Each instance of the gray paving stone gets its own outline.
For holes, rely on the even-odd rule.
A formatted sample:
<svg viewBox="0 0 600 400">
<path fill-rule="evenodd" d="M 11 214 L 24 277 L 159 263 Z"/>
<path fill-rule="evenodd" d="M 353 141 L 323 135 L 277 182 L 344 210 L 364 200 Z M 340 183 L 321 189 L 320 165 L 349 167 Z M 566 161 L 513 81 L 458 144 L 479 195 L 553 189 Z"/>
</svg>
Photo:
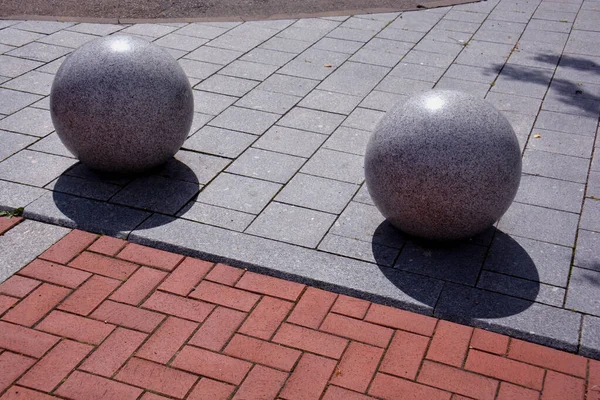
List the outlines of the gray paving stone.
<svg viewBox="0 0 600 400">
<path fill-rule="evenodd" d="M 3 29 L 9 27 L 18 23 L 22 21 L 16 20 L 3 20 L 1 21 L 0 22 L 0 29 Z"/>
<path fill-rule="evenodd" d="M 302 158 L 280 153 L 273 152 L 254 148 L 249 148 L 241 155 L 228 167 L 226 171 L 232 173 L 284 184 L 288 182 L 292 177 L 302 166 L 306 160 Z"/>
<path fill-rule="evenodd" d="M 63 175 L 46 186 L 47 189 L 57 192 L 69 194 L 80 197 L 104 201 L 108 201 L 111 197 L 121 190 L 121 186 L 105 182 L 101 182 L 83 179 L 76 177 L 67 175 Z"/>
<path fill-rule="evenodd" d="M 492 92 L 496 92 L 537 98 L 542 99 L 545 95 L 552 78 L 552 71 L 545 69 L 533 68 L 521 66 L 506 65 L 495 81 L 494 85 L 491 89 Z"/>
<path fill-rule="evenodd" d="M 213 39 L 221 35 L 229 30 L 228 28 L 217 27 L 202 23 L 192 23 L 177 30 L 178 34 L 190 36 L 207 39 Z"/>
<path fill-rule="evenodd" d="M 181 35 L 175 33 L 171 33 L 164 36 L 153 42 L 155 44 L 159 46 L 168 48 L 173 49 L 181 50 L 187 52 L 193 51 L 202 45 L 208 42 L 208 39 L 197 38 L 189 36 Z"/>
<path fill-rule="evenodd" d="M 407 43 L 417 43 L 426 35 L 427 31 L 405 30 L 401 28 L 400 29 L 396 29 L 389 27 L 385 28 L 376 35 L 376 38 L 387 39 L 406 42 Z"/>
<path fill-rule="evenodd" d="M 6 54 L 16 57 L 24 58 L 36 61 L 49 62 L 59 58 L 73 51 L 73 49 L 65 47 L 57 46 L 37 42 L 33 42 L 13 50 Z"/>
<path fill-rule="evenodd" d="M 551 69 L 555 68 L 559 61 L 562 49 L 562 47 L 556 45 L 543 43 L 522 41 L 518 45 L 518 49 L 513 52 L 507 62 L 509 64 L 522 65 L 532 67 Z"/>
<path fill-rule="evenodd" d="M 352 128 L 359 129 L 371 132 L 382 117 L 385 113 L 378 111 L 361 108 L 356 108 L 341 125 Z"/>
<path fill-rule="evenodd" d="M 346 54 L 332 52 L 311 48 L 302 53 L 298 57 L 287 64 L 277 72 L 281 74 L 304 78 L 322 80 L 332 73 L 340 65 L 350 56 Z"/>
<path fill-rule="evenodd" d="M 276 240 L 312 248 L 315 248 L 334 222 L 336 217 L 333 215 L 295 206 L 272 202 L 255 220 L 246 230 L 247 233 Z"/>
<path fill-rule="evenodd" d="M 308 43 L 313 43 L 317 41 L 323 37 L 328 33 L 328 30 L 318 29 L 301 28 L 293 25 L 280 32 L 277 36 L 279 38 L 289 39 L 307 42 Z"/>
<path fill-rule="evenodd" d="M 445 71 L 444 69 L 431 66 L 427 66 L 414 64 L 404 63 L 399 63 L 390 73 L 390 75 L 397 76 L 405 78 L 418 80 L 430 82 L 436 82 L 443 75 Z"/>
<path fill-rule="evenodd" d="M 408 79 L 397 76 L 388 75 L 379 83 L 375 89 L 387 92 L 406 95 L 410 95 L 420 93 L 432 89 L 434 83 L 420 80 Z"/>
<path fill-rule="evenodd" d="M 245 52 L 249 51 L 263 42 L 262 40 L 249 38 L 244 38 L 239 36 L 233 35 L 227 33 L 212 40 L 208 43 L 208 46 L 220 48 L 228 50 L 232 50 L 236 51 Z"/>
<path fill-rule="evenodd" d="M 381 20 L 358 18 L 354 16 L 341 23 L 340 27 L 356 29 L 374 31 L 379 31 L 382 29 L 395 19 L 394 17 L 390 18 L 387 20 Z"/>
<path fill-rule="evenodd" d="M 241 22 L 234 22 L 236 21 L 228 22 L 211 21 L 203 23 L 210 26 L 219 27 L 225 29 L 231 29 L 241 24 Z"/>
<path fill-rule="evenodd" d="M 374 206 L 375 205 L 368 191 L 366 184 L 363 184 L 359 190 L 354 197 L 353 200 L 355 202 L 366 204 Z"/>
<path fill-rule="evenodd" d="M 304 174 L 297 174 L 283 189 L 277 196 L 275 200 L 279 202 L 299 206 L 329 213 L 338 214 L 342 212 L 358 188 L 358 186 L 346 183 Z"/>
<path fill-rule="evenodd" d="M 201 128 L 207 124 L 210 120 L 214 118 L 214 116 L 206 114 L 198 113 L 194 113 L 192 124 L 192 125 L 188 134 L 188 138 Z"/>
<path fill-rule="evenodd" d="M 586 230 L 580 229 L 578 233 L 577 244 L 575 251 L 574 265 L 583 268 L 600 271 L 600 252 L 597 250 L 600 249 L 600 233 Z"/>
<path fill-rule="evenodd" d="M 171 179 L 160 176 L 147 176 L 136 178 L 112 198 L 109 202 L 156 212 L 164 213 L 173 215 L 178 211 L 198 193 L 199 189 L 198 182 L 194 183 Z"/>
<path fill-rule="evenodd" d="M 261 81 L 266 79 L 270 75 L 278 69 L 278 67 L 273 65 L 257 64 L 259 63 L 236 60 L 221 70 L 220 73 L 224 75 L 235 76 L 242 78 L 249 79 L 259 80 Z"/>
<path fill-rule="evenodd" d="M 299 103 L 299 106 L 319 110 L 348 115 L 361 101 L 363 97 L 357 96 L 353 96 L 345 94 L 321 90 L 314 90 Z"/>
<path fill-rule="evenodd" d="M 546 130 L 536 128 L 533 133 L 542 137 L 535 137 L 531 139 L 528 144 L 528 148 L 549 152 L 585 158 L 591 158 L 593 145 L 594 142 L 593 137 Z"/>
<path fill-rule="evenodd" d="M 451 43 L 439 41 L 432 39 L 426 37 L 422 40 L 415 46 L 413 50 L 427 52 L 432 53 L 443 54 L 449 56 L 455 57 L 462 51 L 464 47 L 462 43 Z"/>
<path fill-rule="evenodd" d="M 589 174 L 587 190 L 586 191 L 586 196 L 592 198 L 600 198 L 600 172 L 592 170 Z"/>
<path fill-rule="evenodd" d="M 364 156 L 368 141 L 371 135 L 371 132 L 342 126 L 337 129 L 328 139 L 323 146 L 323 148 Z"/>
<path fill-rule="evenodd" d="M 310 158 L 326 139 L 327 137 L 323 135 L 306 131 L 278 126 L 273 126 L 254 143 L 253 147 L 306 158 Z"/>
<path fill-rule="evenodd" d="M 424 65 L 432 66 L 440 68 L 448 68 L 453 61 L 456 55 L 448 55 L 440 53 L 435 53 L 424 51 L 412 50 L 403 58 L 403 62 Z"/>
<path fill-rule="evenodd" d="M 439 15 L 419 13 L 413 13 L 404 13 L 386 28 L 387 29 L 403 30 L 406 31 L 428 32 L 443 16 Z"/>
<path fill-rule="evenodd" d="M 495 10 L 489 14 L 488 19 L 495 20 L 523 23 L 527 23 L 532 16 L 530 13 L 526 13 L 517 11 L 509 11 Z M 542 17 L 541 13 L 538 17 L 536 14 L 536 18 L 540 18 Z"/>
<path fill-rule="evenodd" d="M 256 89 L 247 94 L 234 104 L 237 106 L 255 110 L 264 111 L 279 114 L 284 114 L 296 104 L 302 98 L 295 96 Z"/>
<path fill-rule="evenodd" d="M 591 98 L 586 96 L 577 94 L 573 95 L 561 93 L 549 93 L 544 100 L 542 107 L 543 110 L 594 117 L 600 113 L 600 99 L 595 97 Z"/>
<path fill-rule="evenodd" d="M 385 52 L 394 54 L 399 55 L 404 55 L 414 47 L 414 44 L 396 40 L 390 40 L 382 38 L 375 37 L 363 46 L 362 49 L 367 50 Z"/>
<path fill-rule="evenodd" d="M 327 34 L 327 37 L 341 39 L 351 40 L 364 43 L 369 41 L 370 39 L 374 37 L 377 32 L 373 31 L 365 30 L 361 30 L 342 27 L 338 27 Z"/>
<path fill-rule="evenodd" d="M 569 212 L 580 213 L 583 201 L 583 197 L 585 190 L 585 185 L 561 180 L 547 178 L 539 176 L 525 175 L 521 178 L 519 190 L 515 198 L 518 202 L 541 206 Z"/>
<path fill-rule="evenodd" d="M 78 163 L 71 168 L 66 171 L 62 176 L 72 176 L 77 177 L 91 181 L 95 182 L 108 183 L 117 185 L 122 187 L 126 185 L 132 181 L 133 177 L 129 176 L 125 176 L 106 173 L 101 172 L 93 170 L 85 166 L 84 164 Z"/>
<path fill-rule="evenodd" d="M 8 158 L 0 163 L 0 178 L 19 183 L 29 184 L 35 186 L 42 187 L 56 178 L 68 168 L 78 161 L 68 158 L 28 150 L 24 150 Z"/>
<path fill-rule="evenodd" d="M 0 161 L 7 158 L 30 145 L 36 141 L 37 139 L 29 136 L 11 132 L 0 130 L 0 143 L 2 143 L 2 146 L 0 146 Z"/>
<path fill-rule="evenodd" d="M 471 34 L 476 32 L 480 25 L 479 23 L 474 23 L 461 21 L 441 20 L 436 26 L 437 29 L 442 29 L 452 31 L 462 32 L 467 33 L 471 33 Z"/>
<path fill-rule="evenodd" d="M 258 27 L 270 29 L 280 30 L 284 29 L 298 20 L 292 19 L 281 19 L 279 20 L 273 20 L 253 21 L 249 21 L 245 22 L 245 25 Z"/>
<path fill-rule="evenodd" d="M 600 200 L 592 198 L 586 198 L 584 202 L 583 211 L 581 217 L 580 228 L 597 232 L 600 232 Z"/>
<path fill-rule="evenodd" d="M 217 48 L 215 47 L 203 46 L 199 48 L 186 55 L 185 58 L 205 62 L 223 65 L 228 64 L 236 59 L 241 56 L 244 52 L 231 50 Z"/>
<path fill-rule="evenodd" d="M 238 99 L 235 97 L 229 96 L 197 90 L 193 90 L 194 102 L 194 111 L 210 115 L 217 115 L 227 108 Z"/>
<path fill-rule="evenodd" d="M 96 35 L 101 36 L 105 36 L 114 33 L 127 27 L 123 25 L 107 24 L 99 23 L 79 23 L 70 27 L 66 30 L 73 31 L 83 33 Z"/>
<path fill-rule="evenodd" d="M 600 64 L 600 57 L 580 55 L 573 55 L 564 53 L 562 56 L 557 69 L 556 70 L 554 78 L 558 81 L 564 80 L 566 84 L 570 82 L 600 84 L 600 76 L 595 71 Z"/>
<path fill-rule="evenodd" d="M 185 181 L 193 183 L 207 184 L 229 164 L 231 160 L 224 158 L 211 156 L 206 154 L 200 154 L 195 152 L 180 150 L 162 167 L 155 173 L 173 179 Z"/>
<path fill-rule="evenodd" d="M 259 48 L 255 48 L 240 58 L 241 61 L 245 61 L 262 64 L 266 64 L 280 67 L 284 65 L 295 57 L 295 54 L 278 51 Z"/>
<path fill-rule="evenodd" d="M 319 250 L 361 260 L 387 267 L 392 266 L 400 250 L 376 244 L 362 241 L 332 234 L 327 234 L 318 246 Z"/>
<path fill-rule="evenodd" d="M 184 220 L 176 220 L 163 216 L 155 216 L 129 237 L 134 242 L 168 250 L 177 248 L 189 255 L 208 257 L 212 260 L 222 262 L 283 278 L 310 284 L 314 286 L 397 306 L 413 311 L 430 314 L 441 289 L 441 282 L 388 268 L 382 274 L 382 269 L 372 264 L 307 249 L 301 247 L 243 234 Z M 411 289 L 412 298 L 404 292 L 405 285 Z M 210 255 L 205 252 L 208 245 L 212 249 Z M 151 226 L 162 224 L 158 229 Z"/>
<path fill-rule="evenodd" d="M 244 24 L 239 25 L 228 31 L 227 35 L 232 35 L 241 37 L 246 38 L 250 38 L 259 40 L 264 41 L 268 39 L 278 33 L 282 29 L 273 29 L 256 25 L 244 23 Z"/>
<path fill-rule="evenodd" d="M 319 82 L 315 80 L 308 79 L 297 77 L 278 74 L 273 74 L 259 85 L 258 89 L 279 93 L 289 94 L 302 97 L 308 94 Z"/>
<path fill-rule="evenodd" d="M 560 11 L 548 10 L 538 9 L 533 15 L 534 18 L 545 20 L 556 21 L 566 21 L 572 23 L 575 19 L 578 13 L 574 12 L 568 12 Z"/>
<path fill-rule="evenodd" d="M 409 241 L 401 252 L 394 267 L 398 269 L 428 276 L 432 278 L 474 286 L 477 281 L 482 265 L 486 251 L 485 247 L 462 243 L 452 244 L 443 246 Z"/>
<path fill-rule="evenodd" d="M 35 61 L 4 55 L 0 55 L 0 75 L 7 77 L 12 78 L 16 77 L 34 69 L 44 64 Z"/>
<path fill-rule="evenodd" d="M 351 62 L 346 62 L 331 75 L 322 82 L 318 87 L 319 89 L 358 96 L 366 96 L 381 80 L 389 72 L 389 68 L 382 67 Z"/>
<path fill-rule="evenodd" d="M 402 13 L 398 12 L 391 12 L 389 13 L 378 13 L 358 14 L 354 15 L 354 17 L 362 19 L 371 19 L 381 21 L 385 21 L 386 23 L 398 17 Z"/>
<path fill-rule="evenodd" d="M 261 180 L 225 173 L 221 173 L 207 186 L 202 190 L 197 199 L 198 202 L 209 204 L 252 214 L 259 214 L 280 189 L 282 185 Z"/>
<path fill-rule="evenodd" d="M 575 238 L 579 216 L 576 214 L 529 205 L 514 202 L 504 216 L 499 220 L 498 228 L 504 232 L 528 238 L 571 247 L 575 245 Z"/>
<path fill-rule="evenodd" d="M 600 316 L 600 272 L 576 267 L 573 267 L 567 293 L 567 297 L 565 307 L 569 309 L 582 312 L 596 316 Z"/>
<path fill-rule="evenodd" d="M 45 34 L 50 34 L 58 31 L 64 29 L 69 28 L 76 23 L 70 22 L 46 21 L 24 21 L 12 26 L 13 28 L 27 31 Z"/>
<path fill-rule="evenodd" d="M 30 71 L 3 84 L 3 87 L 10 89 L 41 95 L 49 95 L 51 86 L 54 79 L 54 75 L 34 71 Z"/>
<path fill-rule="evenodd" d="M 0 54 L 3 54 L 12 50 L 16 49 L 16 47 L 3 44 L 0 44 Z"/>
<path fill-rule="evenodd" d="M 533 126 L 536 116 L 534 115 L 530 115 L 513 112 L 504 111 L 503 113 L 508 120 L 511 124 L 516 134 L 519 141 L 521 151 L 523 151 Z"/>
<path fill-rule="evenodd" d="M 471 66 L 456 64 L 452 64 L 446 71 L 443 77 L 459 79 L 488 84 L 490 84 L 495 80 L 500 69 L 497 70 L 485 68 Z"/>
<path fill-rule="evenodd" d="M 150 216 L 150 213 L 114 204 L 73 196 L 67 194 L 54 192 L 46 194 L 27 206 L 23 214 L 25 218 L 33 219 L 69 228 L 75 228 L 91 232 L 113 236 L 121 238 L 126 238 L 128 234 Z"/>
<path fill-rule="evenodd" d="M 144 23 L 142 24 L 135 24 L 123 30 L 122 33 L 136 35 L 148 36 L 153 38 L 157 38 L 168 34 L 176 30 L 176 28 L 164 25 L 152 23 Z"/>
<path fill-rule="evenodd" d="M 487 291 L 454 284 L 446 284 L 441 294 L 434 313 L 436 317 L 491 330 L 499 333 L 568 351 L 576 351 L 578 347 L 579 331 L 581 320 L 581 315 L 571 311 Z"/>
<path fill-rule="evenodd" d="M 196 89 L 211 92 L 233 96 L 240 97 L 244 95 L 255 87 L 258 83 L 258 82 L 251 80 L 217 74 L 216 74 L 203 81 L 194 88 Z"/>
<path fill-rule="evenodd" d="M 210 122 L 212 126 L 240 131 L 257 135 L 261 135 L 281 117 L 279 115 L 256 110 L 252 110 L 239 107 L 230 107 Z"/>
<path fill-rule="evenodd" d="M 466 92 L 480 98 L 484 98 L 489 91 L 490 85 L 486 83 L 482 83 L 471 81 L 446 77 L 442 77 L 438 82 L 435 87 L 435 89 L 448 90 L 456 90 Z"/>
<path fill-rule="evenodd" d="M 26 44 L 34 41 L 44 37 L 44 35 L 37 33 L 24 31 L 11 28 L 7 28 L 0 30 L 0 43 L 13 46 L 22 46 Z"/>
<path fill-rule="evenodd" d="M 4 210 L 13 210 L 17 208 L 24 207 L 43 195 L 47 192 L 46 190 L 26 185 L 0 180 L 0 208 Z"/>
<path fill-rule="evenodd" d="M 241 232 L 245 230 L 255 218 L 255 215 L 245 213 L 233 210 L 206 204 L 195 202 L 190 208 L 183 213 L 179 213 L 178 216 L 187 219 L 210 225 L 216 226 L 235 231 Z"/>
<path fill-rule="evenodd" d="M 523 161 L 523 172 L 528 174 L 537 175 L 580 183 L 586 183 L 589 165 L 589 160 L 587 159 L 546 152 L 537 150 L 527 149 L 524 154 Z"/>
<path fill-rule="evenodd" d="M 54 129 L 50 115 L 48 111 L 30 107 L 27 107 L 3 119 L 0 123 L 0 129 L 2 129 L 34 136 L 43 137 L 51 133 Z"/>
<path fill-rule="evenodd" d="M 494 105 L 497 109 L 501 111 L 516 112 L 531 115 L 537 115 L 540 108 L 541 99 L 534 99 L 530 97 L 519 96 L 499 93 L 490 92 L 485 98 Z"/>
<path fill-rule="evenodd" d="M 299 54 L 311 46 L 311 42 L 307 42 L 299 40 L 288 39 L 279 37 L 273 37 L 259 46 L 261 48 L 273 50 L 286 52 L 295 54 Z"/>
<path fill-rule="evenodd" d="M 304 166 L 300 171 L 304 173 L 356 184 L 361 184 L 364 180 L 364 157 L 352 154 L 344 153 L 327 149 L 320 149 Z"/>
<path fill-rule="evenodd" d="M 403 55 L 382 51 L 365 49 L 363 48 L 353 55 L 349 60 L 350 61 L 364 64 L 368 64 L 376 66 L 387 67 L 393 67 L 402 59 Z"/>
<path fill-rule="evenodd" d="M 31 150 L 37 151 L 45 153 L 57 155 L 70 158 L 76 158 L 69 150 L 68 151 L 56 133 L 53 133 L 38 141 L 34 144 L 28 147 Z"/>
<path fill-rule="evenodd" d="M 80 47 L 87 42 L 96 38 L 96 36 L 81 33 L 62 30 L 47 36 L 37 39 L 37 41 L 44 43 L 60 46 L 73 48 L 75 49 Z"/>
<path fill-rule="evenodd" d="M 179 65 L 181 66 L 188 77 L 193 78 L 202 79 L 202 80 L 207 78 L 222 68 L 222 66 L 215 64 L 193 60 L 183 58 L 178 60 Z"/>
<path fill-rule="evenodd" d="M 600 318 L 588 315 L 583 315 L 583 321 L 581 339 L 579 354 L 588 357 L 598 359 L 600 356 Z"/>
<path fill-rule="evenodd" d="M 4 281 L 34 259 L 49 247 L 67 234 L 69 230 L 64 228 L 38 222 L 27 220 L 19 224 L 4 235 L 0 237 L 0 245 L 2 249 L 3 256 L 0 260 L 0 283 Z"/>
<path fill-rule="evenodd" d="M 42 72 L 53 74 L 56 74 L 58 70 L 66 58 L 66 56 L 65 56 L 58 59 L 44 65 L 38 68 L 37 67 L 37 71 Z"/>
<path fill-rule="evenodd" d="M 499 43 L 514 45 L 518 42 L 519 38 L 519 34 L 488 29 L 481 28 L 473 35 L 473 39 L 484 42 L 488 42 Z M 495 22 L 503 22 L 501 21 L 492 21 Z"/>
<path fill-rule="evenodd" d="M 551 21 L 539 19 L 531 19 L 527 26 L 527 29 L 553 32 L 566 33 L 570 33 L 572 27 L 571 23 L 565 22 L 555 21 Z"/>
<path fill-rule="evenodd" d="M 473 34 L 468 32 L 461 32 L 452 30 L 448 30 L 443 27 L 436 26 L 427 33 L 426 37 L 428 40 L 432 40 L 449 43 L 464 45 L 466 43 L 472 38 Z"/>
<path fill-rule="evenodd" d="M 279 125 L 328 135 L 336 129 L 345 117 L 342 115 L 307 109 L 299 107 L 295 107 L 282 118 L 278 123 Z"/>
<path fill-rule="evenodd" d="M 363 44 L 359 42 L 347 40 L 325 37 L 320 40 L 312 46 L 313 48 L 323 50 L 351 54 L 355 53 L 357 50 L 363 46 Z"/>
<path fill-rule="evenodd" d="M 385 112 L 389 111 L 397 104 L 403 102 L 407 100 L 409 96 L 397 94 L 374 90 L 358 105 L 362 108 L 366 108 Z"/>
<path fill-rule="evenodd" d="M 205 126 L 192 136 L 186 140 L 182 148 L 229 158 L 235 158 L 239 155 L 256 140 L 256 136 L 248 134 L 209 126 Z"/>
<path fill-rule="evenodd" d="M 600 12 L 596 11 L 598 10 L 597 8 L 595 12 L 594 10 L 584 13 L 579 13 L 575 21 L 573 28 L 578 30 L 599 31 L 598 24 L 600 21 Z"/>
<path fill-rule="evenodd" d="M 480 13 L 463 11 L 461 10 L 453 9 L 446 13 L 443 19 L 446 20 L 453 20 L 458 21 L 471 22 L 480 24 L 483 23 L 487 16 L 485 13 Z"/>
<path fill-rule="evenodd" d="M 534 281 L 527 280 L 506 275 L 486 271 L 482 271 L 481 275 L 478 282 L 477 287 L 483 289 L 533 301 L 558 307 L 562 307 L 566 293 L 565 289 L 554 286 L 547 285 Z"/>
</svg>

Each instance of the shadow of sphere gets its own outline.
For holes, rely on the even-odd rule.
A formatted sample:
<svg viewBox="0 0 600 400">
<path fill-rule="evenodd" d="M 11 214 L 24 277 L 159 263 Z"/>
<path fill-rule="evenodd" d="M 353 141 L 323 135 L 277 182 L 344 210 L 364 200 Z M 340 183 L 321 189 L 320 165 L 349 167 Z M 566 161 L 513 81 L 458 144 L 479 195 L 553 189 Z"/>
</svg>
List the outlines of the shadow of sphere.
<svg viewBox="0 0 600 400">
<path fill-rule="evenodd" d="M 524 248 L 508 235 L 494 228 L 493 235 L 493 241 L 485 262 L 510 264 L 513 270 L 519 270 L 519 275 L 528 277 L 528 281 L 522 280 L 523 284 L 513 289 L 517 291 L 516 297 L 435 278 L 444 282 L 444 287 L 439 297 L 432 301 L 431 289 L 413 285 L 413 281 L 403 280 L 397 269 L 384 265 L 387 261 L 386 255 L 376 241 L 372 241 L 372 250 L 376 261 L 382 273 L 400 290 L 415 300 L 432 307 L 438 306 L 442 297 L 444 301 L 444 315 L 455 315 L 460 316 L 461 320 L 496 318 L 503 318 L 521 313 L 532 305 L 540 290 L 539 275 L 536 265 Z M 466 241 L 448 242 L 423 241 L 422 239 L 414 239 L 421 248 L 432 251 L 443 251 L 459 259 L 468 256 L 464 253 Z M 449 263 L 444 266 L 446 275 L 461 275 L 460 265 Z M 384 222 L 375 230 L 374 237 L 380 237 L 384 231 L 389 236 L 389 226 Z M 397 235 L 405 235 L 398 230 Z"/>
</svg>

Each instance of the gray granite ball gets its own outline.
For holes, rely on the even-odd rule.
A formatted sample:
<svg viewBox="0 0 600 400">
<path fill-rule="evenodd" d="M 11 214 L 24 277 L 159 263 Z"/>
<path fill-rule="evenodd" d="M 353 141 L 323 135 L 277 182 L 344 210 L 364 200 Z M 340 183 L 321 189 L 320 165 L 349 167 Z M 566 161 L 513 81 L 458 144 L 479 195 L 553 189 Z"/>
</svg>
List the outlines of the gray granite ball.
<svg viewBox="0 0 600 400">
<path fill-rule="evenodd" d="M 182 145 L 191 127 L 193 116 L 193 98 L 191 86 L 184 72 L 175 59 L 159 47 L 140 38 L 123 35 L 118 35 L 96 39 L 87 43 L 71 54 L 63 63 L 57 73 L 51 89 L 50 100 L 51 117 L 58 135 L 68 150 L 90 168 L 108 172 L 133 173 L 144 171 L 164 163 L 174 155 Z"/>
<path fill-rule="evenodd" d="M 377 125 L 368 144 L 365 157 L 365 174 L 367 187 L 377 208 L 395 227 L 408 234 L 431 240 L 455 240 L 470 237 L 483 231 L 500 218 L 509 207 L 517 192 L 521 174 L 521 155 L 518 140 L 508 120 L 488 102 L 459 91 L 433 90 L 413 97 L 388 112 Z"/>
</svg>

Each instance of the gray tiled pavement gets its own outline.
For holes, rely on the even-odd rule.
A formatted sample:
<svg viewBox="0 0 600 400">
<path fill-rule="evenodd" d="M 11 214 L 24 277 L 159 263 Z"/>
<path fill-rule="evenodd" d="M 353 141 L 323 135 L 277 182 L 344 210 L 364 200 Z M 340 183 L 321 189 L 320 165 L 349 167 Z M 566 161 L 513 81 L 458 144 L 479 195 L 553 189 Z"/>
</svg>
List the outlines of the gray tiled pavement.
<svg viewBox="0 0 600 400">
<path fill-rule="evenodd" d="M 600 106 L 600 16 L 593 3 L 576 0 L 489 0 L 482 2 L 414 12 L 266 21 L 119 25 L 42 21 L 0 21 L 0 208 L 25 207 L 25 215 L 32 219 L 123 237 L 139 242 L 229 263 L 524 338 L 600 359 L 600 142 L 597 135 Z M 404 101 L 409 95 L 433 88 L 458 88 L 488 99 L 506 115 L 516 132 L 523 151 L 523 178 L 515 202 L 494 228 L 468 241 L 440 246 L 414 240 L 391 228 L 374 206 L 364 185 L 363 156 L 371 130 L 393 103 Z M 175 159 L 151 175 L 133 179 L 95 173 L 78 164 L 53 133 L 47 96 L 54 75 L 67 54 L 92 38 L 121 32 L 134 34 L 155 42 L 177 58 L 194 86 L 195 114 L 192 132 Z M 19 226 L 43 237 L 58 238 L 64 231 L 31 221 Z M 4 253 L 19 240 L 4 236 L 0 241 Z M 22 259 L 6 271 L 5 276 L 27 261 Z"/>
</svg>

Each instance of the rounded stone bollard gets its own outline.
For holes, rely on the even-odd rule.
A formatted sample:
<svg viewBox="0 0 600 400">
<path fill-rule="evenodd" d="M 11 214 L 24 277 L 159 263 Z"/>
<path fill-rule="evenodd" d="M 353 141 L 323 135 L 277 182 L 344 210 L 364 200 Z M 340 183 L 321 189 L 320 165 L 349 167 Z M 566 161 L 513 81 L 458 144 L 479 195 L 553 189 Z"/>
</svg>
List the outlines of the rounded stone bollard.
<svg viewBox="0 0 600 400">
<path fill-rule="evenodd" d="M 457 240 L 473 236 L 487 229 L 505 213 L 515 196 L 520 182 L 521 172 L 521 155 L 518 140 L 508 120 L 488 102 L 459 91 L 433 90 L 413 97 L 388 112 L 377 125 L 368 143 L 365 158 L 365 174 L 368 190 L 377 208 L 396 228 L 408 234 L 431 240 Z"/>
<path fill-rule="evenodd" d="M 191 126 L 193 117 L 193 98 L 191 86 L 184 72 L 175 59 L 159 47 L 140 38 L 123 35 L 116 35 L 97 39 L 85 44 L 70 55 L 60 67 L 53 82 L 50 97 L 50 112 L 57 134 L 68 150 L 89 167 L 97 170 L 121 173 L 137 173 L 165 163 L 179 150 L 186 138 Z"/>
</svg>

